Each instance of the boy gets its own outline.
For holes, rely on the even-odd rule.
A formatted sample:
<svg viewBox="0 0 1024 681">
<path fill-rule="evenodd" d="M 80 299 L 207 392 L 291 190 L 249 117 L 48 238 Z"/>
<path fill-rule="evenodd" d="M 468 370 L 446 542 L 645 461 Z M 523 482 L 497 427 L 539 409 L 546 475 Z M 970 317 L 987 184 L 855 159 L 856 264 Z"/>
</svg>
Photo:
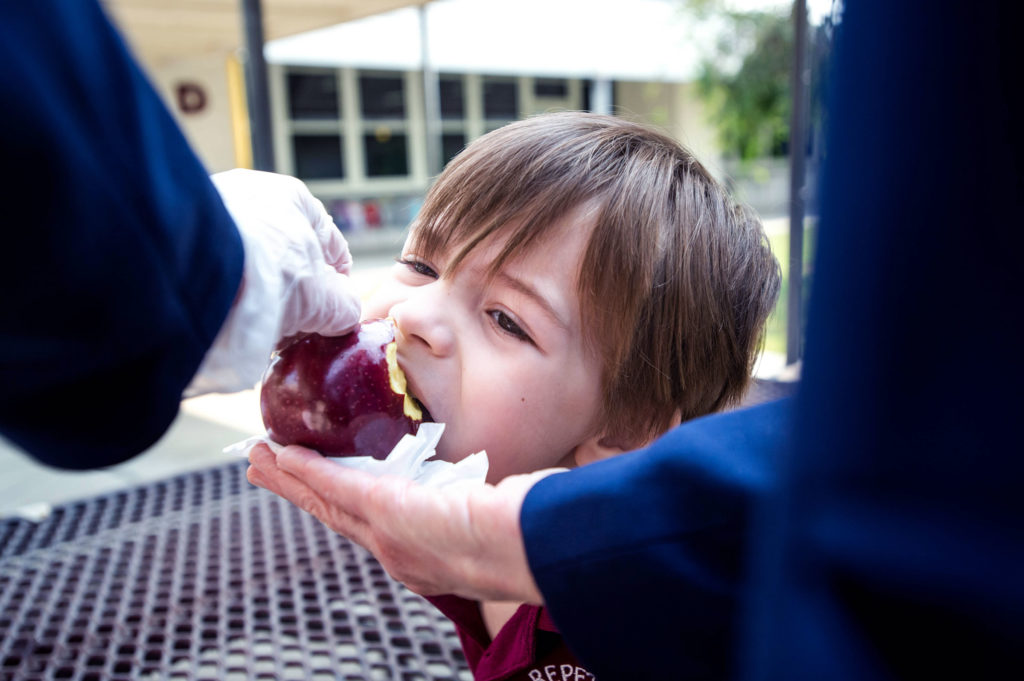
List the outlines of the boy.
<svg viewBox="0 0 1024 681">
<path fill-rule="evenodd" d="M 653 130 L 618 118 L 580 113 L 547 114 L 512 124 L 476 140 L 449 164 L 430 191 L 388 282 L 364 306 L 364 318 L 393 316 L 398 326 L 398 358 L 413 391 L 434 420 L 447 425 L 436 452 L 441 459 L 455 461 L 474 451 L 488 451 L 490 483 L 511 475 L 559 466 L 572 467 L 641 447 L 679 422 L 722 409 L 742 396 L 779 288 L 780 274 L 757 217 L 734 203 L 704 168 L 674 141 Z M 476 602 L 449 596 L 430 599 L 455 622 L 475 678 L 541 679 L 549 672 L 587 678 L 540 606 Z"/>
</svg>

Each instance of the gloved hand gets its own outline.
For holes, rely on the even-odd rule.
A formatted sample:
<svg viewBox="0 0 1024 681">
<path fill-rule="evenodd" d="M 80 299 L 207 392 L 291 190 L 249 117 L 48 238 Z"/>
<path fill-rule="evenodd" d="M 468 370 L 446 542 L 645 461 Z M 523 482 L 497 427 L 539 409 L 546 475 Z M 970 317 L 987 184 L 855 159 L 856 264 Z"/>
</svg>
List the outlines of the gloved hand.
<svg viewBox="0 0 1024 681">
<path fill-rule="evenodd" d="M 262 376 L 272 352 L 281 339 L 302 332 L 317 332 L 326 335 L 342 335 L 357 326 L 361 306 L 347 276 L 352 265 L 347 243 L 320 202 L 300 180 L 285 175 L 241 169 L 214 174 L 211 178 L 236 224 L 244 244 L 245 259 L 243 279 L 238 296 L 222 328 L 185 395 L 191 396 L 209 392 L 228 392 L 252 388 Z"/>
</svg>

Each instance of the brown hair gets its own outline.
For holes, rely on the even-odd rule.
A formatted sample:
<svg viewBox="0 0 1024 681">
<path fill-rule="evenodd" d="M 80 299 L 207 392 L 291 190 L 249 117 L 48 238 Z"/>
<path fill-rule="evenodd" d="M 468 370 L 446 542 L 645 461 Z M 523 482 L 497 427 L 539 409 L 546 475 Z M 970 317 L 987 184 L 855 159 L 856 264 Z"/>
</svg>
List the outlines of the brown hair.
<svg viewBox="0 0 1024 681">
<path fill-rule="evenodd" d="M 561 217 L 586 203 L 597 207 L 588 219 L 593 228 L 581 265 L 578 284 L 586 343 L 602 360 L 603 413 L 599 417 L 609 442 L 624 447 L 638 446 L 666 431 L 678 411 L 684 421 L 736 403 L 745 391 L 763 337 L 764 326 L 779 294 L 780 274 L 757 215 L 733 201 L 723 187 L 676 141 L 650 128 L 615 117 L 573 112 L 540 115 L 508 125 L 477 139 L 450 162 L 428 194 L 416 223 L 412 248 L 427 259 L 442 251 L 455 251 L 447 266 L 454 269 L 475 246 L 499 231 L 507 241 L 492 267 L 495 273 L 506 260 L 528 249 Z"/>
</svg>

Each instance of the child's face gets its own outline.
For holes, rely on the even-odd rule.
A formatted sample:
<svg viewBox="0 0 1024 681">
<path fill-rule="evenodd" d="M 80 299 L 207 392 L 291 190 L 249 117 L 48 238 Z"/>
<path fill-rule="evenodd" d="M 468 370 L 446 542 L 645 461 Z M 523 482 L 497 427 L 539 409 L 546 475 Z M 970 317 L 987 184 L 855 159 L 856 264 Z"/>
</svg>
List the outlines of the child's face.
<svg viewBox="0 0 1024 681">
<path fill-rule="evenodd" d="M 364 305 L 363 318 L 394 317 L 398 328 L 398 360 L 408 379 L 411 392 L 420 399 L 435 421 L 447 424 L 436 453 L 444 460 L 456 461 L 472 453 L 486 449 L 490 462 L 489 483 L 507 476 L 554 466 L 572 466 L 576 447 L 594 438 L 597 416 L 601 404 L 599 359 L 585 347 L 576 287 L 577 269 L 591 229 L 572 213 L 525 256 L 511 259 L 490 282 L 487 277 L 488 267 L 504 243 L 501 234 L 477 246 L 453 273 L 439 277 L 452 253 L 440 253 L 434 261 L 428 261 L 404 247 L 402 261 L 394 266 L 388 282 Z"/>
</svg>

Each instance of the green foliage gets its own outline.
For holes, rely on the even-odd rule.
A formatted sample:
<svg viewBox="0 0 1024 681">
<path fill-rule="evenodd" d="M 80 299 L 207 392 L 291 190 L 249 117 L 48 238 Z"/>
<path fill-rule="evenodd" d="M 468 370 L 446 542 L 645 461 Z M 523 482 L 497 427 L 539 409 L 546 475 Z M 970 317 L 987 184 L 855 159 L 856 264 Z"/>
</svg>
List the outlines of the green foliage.
<svg viewBox="0 0 1024 681">
<path fill-rule="evenodd" d="M 793 23 L 786 14 L 767 12 L 739 12 L 726 10 L 720 0 L 686 0 L 686 4 L 701 26 L 700 30 L 716 31 L 715 40 L 702 59 L 698 84 L 698 91 L 707 104 L 724 152 L 728 155 L 744 160 L 768 156 L 785 156 L 788 152 L 791 97 L 791 70 L 794 46 Z"/>
</svg>

